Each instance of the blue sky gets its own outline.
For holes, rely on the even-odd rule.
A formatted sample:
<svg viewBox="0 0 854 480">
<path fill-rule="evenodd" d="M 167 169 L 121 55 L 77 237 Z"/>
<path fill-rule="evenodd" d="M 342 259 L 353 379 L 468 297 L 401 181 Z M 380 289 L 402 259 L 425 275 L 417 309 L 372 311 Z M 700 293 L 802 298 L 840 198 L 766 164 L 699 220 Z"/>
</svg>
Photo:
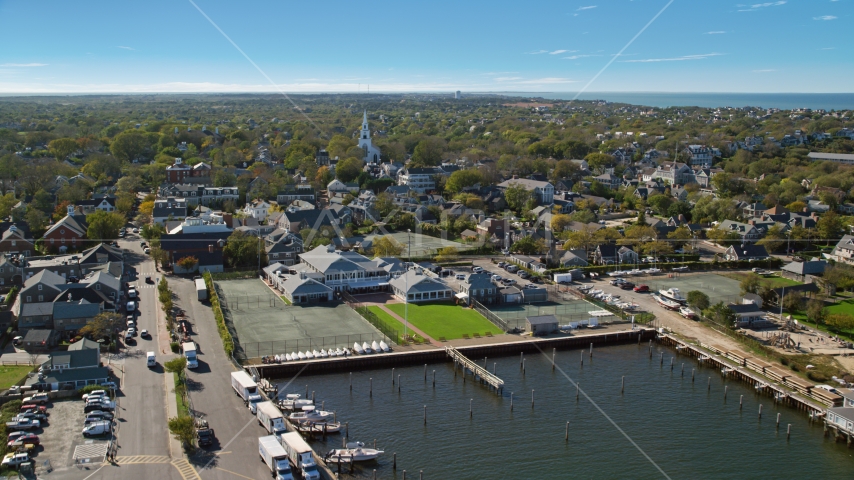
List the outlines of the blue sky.
<svg viewBox="0 0 854 480">
<path fill-rule="evenodd" d="M 587 86 L 587 91 L 728 92 L 853 92 L 854 64 L 852 41 L 854 0 L 795 0 L 742 3 L 717 0 L 552 0 L 471 2 L 437 0 L 427 3 L 380 1 L 332 1 L 316 2 L 191 0 L 258 66 L 258 70 L 187 0 L 38 2 L 0 0 L 0 46 L 0 93 L 165 92 L 305 92 L 309 91 L 372 92 L 425 91 L 492 91 L 575 92 Z M 661 12 L 640 36 L 638 32 Z"/>
</svg>

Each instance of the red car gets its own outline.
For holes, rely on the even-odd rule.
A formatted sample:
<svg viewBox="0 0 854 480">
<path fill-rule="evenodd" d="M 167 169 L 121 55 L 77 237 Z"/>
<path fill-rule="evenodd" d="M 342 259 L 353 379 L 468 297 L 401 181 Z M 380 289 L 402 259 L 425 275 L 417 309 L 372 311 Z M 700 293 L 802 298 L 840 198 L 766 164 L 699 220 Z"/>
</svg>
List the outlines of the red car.
<svg viewBox="0 0 854 480">
<path fill-rule="evenodd" d="M 639 285 L 633 288 L 634 292 L 639 292 L 637 293 L 645 292 L 649 292 L 649 287 L 646 285 Z"/>
<path fill-rule="evenodd" d="M 22 405 L 21 408 L 21 412 L 31 411 L 34 413 L 46 413 L 47 409 L 47 407 L 43 405 L 28 404 L 26 405 Z"/>
<path fill-rule="evenodd" d="M 7 443 L 7 447 L 11 449 L 25 445 L 31 445 L 38 446 L 40 443 L 39 437 L 34 434 L 25 434 L 11 440 Z"/>
</svg>

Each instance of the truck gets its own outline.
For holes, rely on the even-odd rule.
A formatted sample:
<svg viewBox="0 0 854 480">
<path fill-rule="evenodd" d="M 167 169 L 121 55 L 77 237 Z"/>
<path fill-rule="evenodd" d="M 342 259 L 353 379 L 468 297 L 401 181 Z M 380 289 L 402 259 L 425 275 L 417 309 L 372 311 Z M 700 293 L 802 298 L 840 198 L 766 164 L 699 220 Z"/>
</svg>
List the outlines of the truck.
<svg viewBox="0 0 854 480">
<path fill-rule="evenodd" d="M 257 412 L 256 416 L 259 423 L 272 435 L 277 437 L 286 432 L 286 429 L 283 415 L 273 402 L 269 401 L 265 401 L 263 402 L 257 403 L 256 408 Z"/>
<path fill-rule="evenodd" d="M 565 284 L 571 283 L 573 278 L 571 273 L 557 273 L 555 274 L 554 275 L 554 282 L 560 284 L 567 283 Z"/>
<path fill-rule="evenodd" d="M 204 279 L 195 279 L 195 285 L 197 293 L 198 301 L 202 301 L 207 299 L 207 288 Z"/>
<path fill-rule="evenodd" d="M 157 362 L 156 361 L 156 357 L 155 352 L 151 351 L 152 352 L 147 352 L 146 356 L 147 358 L 147 367 L 152 368 L 156 367 Z"/>
<path fill-rule="evenodd" d="M 269 435 L 271 436 L 259 437 L 258 442 L 259 454 L 263 461 L 270 469 L 273 475 L 276 480 L 292 480 L 294 479 L 290 466 L 288 453 L 279 442 L 277 436 Z"/>
<path fill-rule="evenodd" d="M 193 369 L 198 367 L 198 362 L 196 348 L 195 343 L 191 341 L 192 342 L 186 342 L 182 344 L 182 348 L 184 355 L 187 360 L 187 368 Z"/>
<path fill-rule="evenodd" d="M 238 396 L 239 395 L 247 405 L 255 404 L 261 401 L 261 397 L 258 391 L 256 382 L 244 371 L 231 372 L 231 380 L 232 386 Z"/>
<path fill-rule="evenodd" d="M 291 432 L 281 435 L 281 445 L 287 453 L 291 462 L 302 474 L 304 480 L 318 480 L 321 478 L 311 449 L 298 432 Z"/>
</svg>

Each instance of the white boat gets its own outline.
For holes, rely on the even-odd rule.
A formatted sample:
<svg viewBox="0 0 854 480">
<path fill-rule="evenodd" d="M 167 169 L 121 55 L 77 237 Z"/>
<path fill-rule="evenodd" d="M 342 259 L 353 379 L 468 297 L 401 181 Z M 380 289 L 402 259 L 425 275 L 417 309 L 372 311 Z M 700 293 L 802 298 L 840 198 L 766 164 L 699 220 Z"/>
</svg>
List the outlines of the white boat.
<svg viewBox="0 0 854 480">
<path fill-rule="evenodd" d="M 328 355 L 325 349 L 321 349 L 320 353 L 320 357 L 323 358 L 327 358 Z"/>
<path fill-rule="evenodd" d="M 588 292 L 589 295 L 593 296 L 603 293 L 603 291 L 598 289 L 593 289 Z"/>
<path fill-rule="evenodd" d="M 295 429 L 304 433 L 323 433 L 325 425 L 325 429 L 326 433 L 337 433 L 341 431 L 342 425 L 340 422 L 325 422 L 317 423 L 305 421 L 295 423 Z"/>
<path fill-rule="evenodd" d="M 366 354 L 370 354 L 372 353 L 372 349 L 370 347 L 367 343 L 368 342 L 363 342 L 362 347 L 362 348 Z"/>
<path fill-rule="evenodd" d="M 379 345 L 376 341 L 372 341 L 371 348 L 373 351 L 378 353 L 381 351 L 379 347 Z"/>
<path fill-rule="evenodd" d="M 681 305 L 677 302 L 660 296 L 653 293 L 652 297 L 662 306 L 667 309 L 675 311 L 679 309 Z"/>
<path fill-rule="evenodd" d="M 696 313 L 691 309 L 687 307 L 684 306 L 679 309 L 679 312 L 683 317 L 691 319 L 695 319 L 696 317 Z"/>
<path fill-rule="evenodd" d="M 608 275 L 614 277 L 618 277 L 625 276 L 627 272 L 618 270 L 618 271 L 609 272 Z"/>
<path fill-rule="evenodd" d="M 383 352 L 390 352 L 391 350 L 389 346 L 383 341 L 381 341 L 379 345 Z"/>
<path fill-rule="evenodd" d="M 629 271 L 628 274 L 633 276 L 642 275 L 643 273 L 643 271 L 639 269 L 633 269 Z"/>
<path fill-rule="evenodd" d="M 302 399 L 300 394 L 287 394 L 285 400 L 279 401 L 279 406 L 287 410 L 300 410 L 306 406 L 311 406 L 315 403 L 310 399 Z"/>
<path fill-rule="evenodd" d="M 646 268 L 646 272 L 649 274 L 654 274 L 661 273 L 662 270 L 657 268 L 653 268 L 655 267 L 647 269 Z"/>
<path fill-rule="evenodd" d="M 288 418 L 293 421 L 306 421 L 314 423 L 327 422 L 333 419 L 335 413 L 327 411 L 316 410 L 314 405 L 310 405 L 302 407 L 301 411 L 291 413 Z"/>
<path fill-rule="evenodd" d="M 343 350 L 339 347 L 337 347 L 335 352 L 337 356 L 344 356 L 345 354 Z"/>
<path fill-rule="evenodd" d="M 358 342 L 354 342 L 354 350 L 359 354 L 363 354 L 365 353 L 364 349 L 360 346 Z"/>
<path fill-rule="evenodd" d="M 295 352 L 293 352 L 289 355 L 291 355 L 291 359 L 295 361 L 298 360 L 299 360 L 298 354 Z"/>
<path fill-rule="evenodd" d="M 316 358 L 321 358 L 321 354 L 315 348 L 312 352 L 313 357 Z"/>
<path fill-rule="evenodd" d="M 308 358 L 301 350 L 298 354 L 300 360 L 304 360 Z"/>
<path fill-rule="evenodd" d="M 351 442 L 346 444 L 346 448 L 340 449 L 334 449 L 328 452 L 324 457 L 327 462 L 361 462 L 374 460 L 385 451 L 370 448 L 366 448 L 364 442 Z"/>
<path fill-rule="evenodd" d="M 307 359 L 313 359 L 315 357 L 313 353 L 307 350 L 305 353 Z"/>
<path fill-rule="evenodd" d="M 334 350 L 332 350 L 331 348 L 327 350 L 327 353 L 329 357 L 333 357 L 337 356 L 337 355 Z"/>
<path fill-rule="evenodd" d="M 665 298 L 676 302 L 683 306 L 688 300 L 681 293 L 678 288 L 670 288 L 665 290 L 659 290 L 659 295 Z"/>
<path fill-rule="evenodd" d="M 278 354 L 274 356 L 274 361 L 277 363 L 281 363 L 281 359 L 279 355 Z"/>
</svg>

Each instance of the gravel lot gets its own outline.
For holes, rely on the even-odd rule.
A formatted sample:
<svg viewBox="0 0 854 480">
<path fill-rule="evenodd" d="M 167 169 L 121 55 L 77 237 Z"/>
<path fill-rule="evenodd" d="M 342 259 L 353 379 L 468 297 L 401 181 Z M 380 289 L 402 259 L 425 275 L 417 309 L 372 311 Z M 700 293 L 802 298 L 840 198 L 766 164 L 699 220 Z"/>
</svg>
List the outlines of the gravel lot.
<svg viewBox="0 0 854 480">
<path fill-rule="evenodd" d="M 75 467 L 73 457 L 75 449 L 78 445 L 90 445 L 93 449 L 97 449 L 96 444 L 106 444 L 108 439 L 90 439 L 84 438 L 81 432 L 84 427 L 85 416 L 83 411 L 84 403 L 80 400 L 62 400 L 49 404 L 48 412 L 50 413 L 47 426 L 38 432 L 41 444 L 36 457 L 37 468 L 42 468 L 48 459 L 54 471 L 60 471 Z"/>
</svg>

